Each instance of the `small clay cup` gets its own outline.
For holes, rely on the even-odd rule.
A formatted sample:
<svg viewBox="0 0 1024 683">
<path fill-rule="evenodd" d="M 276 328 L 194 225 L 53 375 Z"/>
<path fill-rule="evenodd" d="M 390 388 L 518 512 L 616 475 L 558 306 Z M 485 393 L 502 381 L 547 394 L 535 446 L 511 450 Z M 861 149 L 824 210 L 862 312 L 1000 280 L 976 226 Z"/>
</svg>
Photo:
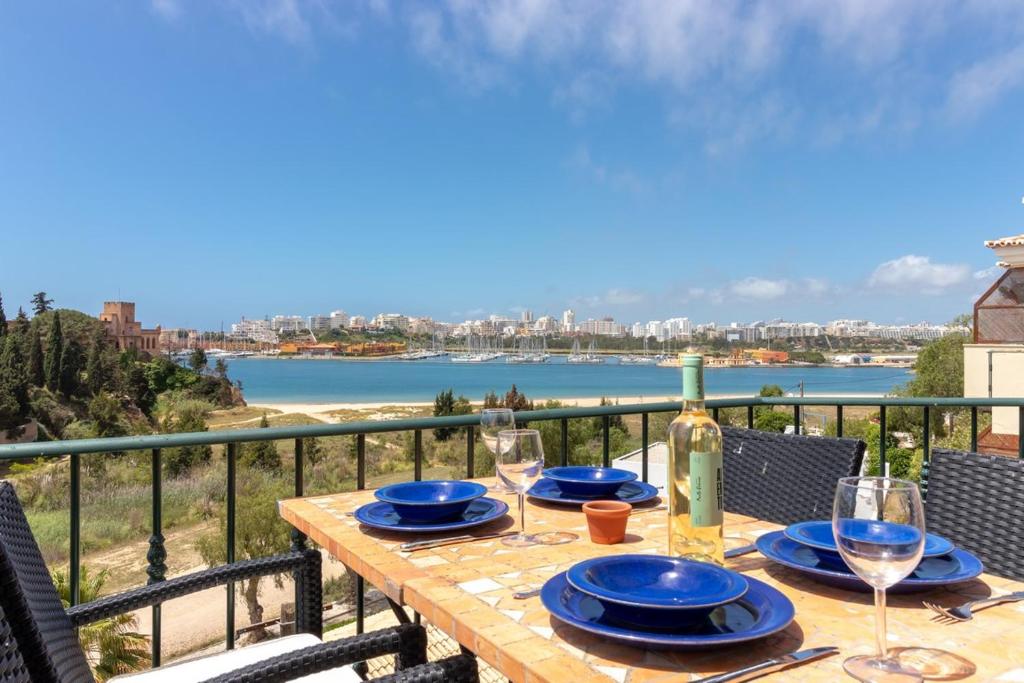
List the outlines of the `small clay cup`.
<svg viewBox="0 0 1024 683">
<path fill-rule="evenodd" d="M 623 542 L 628 519 L 633 508 L 628 502 L 603 500 L 587 502 L 582 507 L 587 519 L 591 541 L 598 544 L 615 544 Z"/>
</svg>

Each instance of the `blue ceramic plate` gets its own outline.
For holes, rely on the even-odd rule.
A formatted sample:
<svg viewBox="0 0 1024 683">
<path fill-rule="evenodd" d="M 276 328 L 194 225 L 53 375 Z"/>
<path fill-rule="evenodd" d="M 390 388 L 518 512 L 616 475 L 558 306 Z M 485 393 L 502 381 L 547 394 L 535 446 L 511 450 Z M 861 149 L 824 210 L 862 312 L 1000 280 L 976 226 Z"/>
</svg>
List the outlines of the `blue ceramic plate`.
<svg viewBox="0 0 1024 683">
<path fill-rule="evenodd" d="M 543 476 L 555 482 L 560 490 L 567 495 L 575 497 L 588 497 L 592 498 L 614 496 L 621 486 L 637 479 L 637 474 L 621 469 L 583 466 L 549 468 L 544 470 Z"/>
<path fill-rule="evenodd" d="M 581 505 L 590 501 L 603 499 L 623 501 L 635 505 L 652 499 L 658 496 L 658 489 L 650 484 L 638 481 L 629 482 L 621 486 L 616 493 L 605 498 L 583 497 L 570 496 L 559 489 L 555 482 L 546 478 L 540 478 L 527 493 L 528 496 L 544 501 L 558 504 L 571 505 Z"/>
<path fill-rule="evenodd" d="M 830 552 L 838 555 L 838 551 L 833 533 L 831 521 L 809 521 L 791 525 L 784 530 L 786 537 L 792 540 L 815 549 Z M 949 554 L 955 549 L 955 545 L 950 541 L 938 535 L 927 533 L 923 557 L 935 557 Z M 850 524 L 863 525 L 865 533 L 879 531 L 884 532 L 890 527 L 895 530 L 902 525 L 889 524 L 884 522 L 870 522 L 866 520 L 849 520 Z"/>
<path fill-rule="evenodd" d="M 391 504 L 403 521 L 411 523 L 435 523 L 458 520 L 469 506 L 472 501 L 483 496 L 487 491 L 486 487 L 478 483 L 453 480 L 432 480 L 401 483 L 383 487 L 375 491 L 375 497 L 380 501 Z"/>
<path fill-rule="evenodd" d="M 355 511 L 354 516 L 360 522 L 370 527 L 384 530 L 401 532 L 424 533 L 460 530 L 485 524 L 505 515 L 509 509 L 506 503 L 492 498 L 482 497 L 471 502 L 468 507 L 458 519 L 439 523 L 410 523 L 399 516 L 391 504 L 380 501 L 363 505 Z"/>
<path fill-rule="evenodd" d="M 781 592 L 756 579 L 746 578 L 749 585 L 747 593 L 736 601 L 716 608 L 703 620 L 697 624 L 674 631 L 651 631 L 641 630 L 615 621 L 606 615 L 604 606 L 598 599 L 577 590 L 569 584 L 564 572 L 548 580 L 541 592 L 541 601 L 553 617 L 576 628 L 601 636 L 646 648 L 680 650 L 713 648 L 763 638 L 786 628 L 794 618 L 794 605 Z"/>
<path fill-rule="evenodd" d="M 746 579 L 736 572 L 711 564 L 664 556 L 641 554 L 625 554 L 584 560 L 571 567 L 566 574 L 568 583 L 576 589 L 601 601 L 608 617 L 619 622 L 644 628 L 671 629 L 701 621 L 717 607 L 740 598 L 749 589 Z"/>
<path fill-rule="evenodd" d="M 822 562 L 814 549 L 787 538 L 782 530 L 761 535 L 756 542 L 758 550 L 766 557 L 778 563 L 802 572 L 819 582 L 848 590 L 869 592 L 873 589 L 847 568 L 840 568 Z M 910 576 L 887 590 L 891 593 L 911 593 L 969 581 L 982 573 L 984 568 L 980 560 L 970 553 L 961 549 L 955 549 L 952 553 L 939 557 L 925 558 Z"/>
</svg>

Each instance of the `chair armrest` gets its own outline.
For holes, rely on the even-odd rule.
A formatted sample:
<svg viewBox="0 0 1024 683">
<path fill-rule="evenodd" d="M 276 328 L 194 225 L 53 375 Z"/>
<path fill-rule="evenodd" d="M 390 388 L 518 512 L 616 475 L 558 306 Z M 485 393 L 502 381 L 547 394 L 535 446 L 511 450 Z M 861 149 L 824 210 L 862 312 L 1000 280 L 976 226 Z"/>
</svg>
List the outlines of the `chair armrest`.
<svg viewBox="0 0 1024 683">
<path fill-rule="evenodd" d="M 479 683 L 479 676 L 476 658 L 465 655 L 458 655 L 446 659 L 421 665 L 400 671 L 377 679 L 373 679 L 374 683 Z"/>
<path fill-rule="evenodd" d="M 402 670 L 416 668 L 425 663 L 427 638 L 425 628 L 414 624 L 404 624 L 396 627 L 324 643 L 274 657 L 208 680 L 203 683 L 280 683 L 313 674 L 389 654 L 397 654 L 396 669 Z M 421 679 L 425 682 L 434 679 Z"/>
<path fill-rule="evenodd" d="M 242 561 L 216 567 L 152 584 L 69 608 L 67 612 L 75 628 L 100 620 L 164 602 L 168 600 L 232 582 L 260 576 L 267 576 L 292 571 L 304 576 L 309 573 L 315 574 L 312 581 L 302 581 L 311 587 L 319 589 L 321 556 L 317 550 L 309 549 L 268 557 Z M 316 605 L 316 618 L 320 618 L 320 605 Z"/>
</svg>

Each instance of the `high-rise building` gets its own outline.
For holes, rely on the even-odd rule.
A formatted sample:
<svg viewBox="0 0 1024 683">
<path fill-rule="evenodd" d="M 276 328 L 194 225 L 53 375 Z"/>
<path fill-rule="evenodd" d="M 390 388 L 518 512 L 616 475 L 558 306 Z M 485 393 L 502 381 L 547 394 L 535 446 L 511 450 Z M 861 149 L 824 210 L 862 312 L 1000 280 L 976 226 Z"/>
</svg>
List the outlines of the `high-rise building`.
<svg viewBox="0 0 1024 683">
<path fill-rule="evenodd" d="M 575 312 L 571 309 L 566 309 L 562 315 L 562 327 L 564 333 L 570 333 L 575 331 Z"/>
<path fill-rule="evenodd" d="M 308 317 L 308 329 L 314 332 L 325 331 L 331 328 L 331 317 L 324 315 L 314 315 Z"/>
<path fill-rule="evenodd" d="M 330 315 L 330 327 L 333 329 L 339 329 L 347 327 L 349 324 L 349 317 L 345 311 L 341 310 L 335 310 Z"/>
<path fill-rule="evenodd" d="M 532 310 L 527 309 L 521 312 L 521 323 L 532 323 L 534 319 Z"/>
<path fill-rule="evenodd" d="M 306 328 L 307 320 L 301 316 L 294 316 L 276 315 L 271 320 L 271 326 L 274 331 L 281 332 L 299 332 Z"/>
</svg>

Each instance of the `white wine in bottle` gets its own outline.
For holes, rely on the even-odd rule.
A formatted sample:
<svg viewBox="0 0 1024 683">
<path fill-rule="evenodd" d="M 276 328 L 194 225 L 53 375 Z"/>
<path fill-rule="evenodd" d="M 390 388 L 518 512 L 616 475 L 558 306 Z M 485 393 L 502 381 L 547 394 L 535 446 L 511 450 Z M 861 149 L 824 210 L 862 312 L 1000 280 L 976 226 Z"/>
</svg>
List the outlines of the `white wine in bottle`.
<svg viewBox="0 0 1024 683">
<path fill-rule="evenodd" d="M 683 376 L 683 410 L 670 425 L 668 436 L 670 454 L 668 466 L 669 504 L 669 554 L 696 560 L 724 564 L 724 494 L 722 436 L 720 428 L 706 411 L 704 404 L 703 357 L 698 354 L 682 354 L 680 358 Z"/>
</svg>

